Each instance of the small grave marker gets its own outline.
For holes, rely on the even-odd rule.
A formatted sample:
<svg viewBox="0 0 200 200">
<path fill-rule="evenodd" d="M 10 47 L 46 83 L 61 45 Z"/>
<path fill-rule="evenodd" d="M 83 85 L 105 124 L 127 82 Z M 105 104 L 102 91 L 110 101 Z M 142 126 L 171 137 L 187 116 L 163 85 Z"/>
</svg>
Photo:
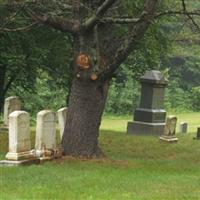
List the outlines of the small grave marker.
<svg viewBox="0 0 200 200">
<path fill-rule="evenodd" d="M 181 122 L 179 128 L 180 133 L 186 134 L 188 130 L 188 123 L 185 122 Z"/>
<path fill-rule="evenodd" d="M 9 97 L 5 99 L 4 108 L 4 125 L 7 126 L 8 126 L 9 118 L 9 114 L 15 111 L 21 110 L 21 102 L 19 98 L 20 97 L 12 96 L 10 97 Z"/>
<path fill-rule="evenodd" d="M 160 138 L 160 140 L 170 142 L 177 142 L 178 140 L 178 139 L 175 135 L 176 131 L 177 117 L 175 116 L 169 116 L 168 118 L 167 116 L 166 124 L 164 129 L 164 133 Z"/>
</svg>

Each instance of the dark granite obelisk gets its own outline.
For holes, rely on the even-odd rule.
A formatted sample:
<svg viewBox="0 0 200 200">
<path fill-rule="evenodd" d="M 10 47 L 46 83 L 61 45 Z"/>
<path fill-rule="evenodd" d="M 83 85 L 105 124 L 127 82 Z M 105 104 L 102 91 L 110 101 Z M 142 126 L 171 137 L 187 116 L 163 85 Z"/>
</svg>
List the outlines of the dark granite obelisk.
<svg viewBox="0 0 200 200">
<path fill-rule="evenodd" d="M 141 94 L 140 107 L 135 110 L 134 117 L 134 122 L 128 122 L 127 131 L 128 134 L 134 134 L 155 135 L 162 135 L 164 130 L 166 114 L 166 112 L 164 109 L 164 102 L 165 88 L 167 84 L 167 81 L 161 73 L 160 71 L 153 70 L 145 73 L 145 75 L 141 77 L 141 86 L 142 84 Z"/>
</svg>

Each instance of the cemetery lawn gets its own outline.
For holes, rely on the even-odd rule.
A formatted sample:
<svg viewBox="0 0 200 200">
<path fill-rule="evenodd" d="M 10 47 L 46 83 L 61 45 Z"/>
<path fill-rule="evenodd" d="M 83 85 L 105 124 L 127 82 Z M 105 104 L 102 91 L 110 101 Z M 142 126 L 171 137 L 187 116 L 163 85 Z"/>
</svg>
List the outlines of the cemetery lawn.
<svg viewBox="0 0 200 200">
<path fill-rule="evenodd" d="M 105 116 L 101 127 L 100 144 L 107 157 L 102 159 L 86 160 L 88 159 L 75 159 L 70 157 L 66 157 L 61 160 L 56 160 L 39 165 L 26 166 L 22 167 L 0 167 L 0 200 L 7 200 L 83 200 L 165 200 L 189 200 L 200 199 L 200 141 L 192 139 L 195 135 L 197 125 L 200 125 L 200 113 L 186 113 L 184 114 L 177 114 L 179 121 L 185 121 L 189 123 L 189 134 L 185 135 L 178 135 L 179 139 L 178 143 L 168 144 L 159 141 L 158 137 L 152 136 L 128 136 L 125 134 L 127 121 L 130 121 L 132 117 L 128 116 L 121 116 L 115 117 L 109 116 Z M 4 159 L 7 149 L 7 135 L 4 133 L 0 133 L 0 159 Z M 34 126 L 32 129 L 32 145 L 34 145 Z"/>
</svg>

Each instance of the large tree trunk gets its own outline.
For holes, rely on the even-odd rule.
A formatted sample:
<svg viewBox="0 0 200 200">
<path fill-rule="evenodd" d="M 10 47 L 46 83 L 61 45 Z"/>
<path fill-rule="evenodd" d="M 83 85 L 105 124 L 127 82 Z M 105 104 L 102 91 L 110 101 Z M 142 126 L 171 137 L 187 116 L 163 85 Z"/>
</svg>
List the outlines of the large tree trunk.
<svg viewBox="0 0 200 200">
<path fill-rule="evenodd" d="M 69 105 L 66 125 L 62 140 L 62 146 L 66 155 L 92 157 L 101 155 L 101 151 L 98 145 L 99 127 L 100 127 L 101 119 L 104 108 L 107 95 L 108 87 L 108 82 L 101 83 L 98 81 L 94 81 L 90 80 L 86 81 L 82 81 L 78 79 L 74 79 L 72 86 L 69 102 Z"/>
<path fill-rule="evenodd" d="M 62 141 L 62 145 L 65 155 L 79 156 L 90 157 L 97 156 L 101 155 L 101 151 L 98 145 L 99 128 L 100 126 L 102 114 L 104 109 L 108 90 L 108 81 L 104 81 L 98 78 L 98 70 L 105 66 L 101 61 L 102 57 L 100 53 L 98 32 L 96 28 L 86 33 L 74 36 L 74 63 L 73 67 L 74 71 L 74 77 L 71 88 L 68 107 L 68 111 L 66 125 L 63 136 Z"/>
</svg>

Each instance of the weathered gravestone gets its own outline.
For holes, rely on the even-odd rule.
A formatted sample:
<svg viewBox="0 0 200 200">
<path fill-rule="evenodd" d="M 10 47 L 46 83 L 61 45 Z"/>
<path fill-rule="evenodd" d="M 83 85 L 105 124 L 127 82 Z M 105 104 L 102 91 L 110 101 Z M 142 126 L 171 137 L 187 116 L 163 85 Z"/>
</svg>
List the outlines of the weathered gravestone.
<svg viewBox="0 0 200 200">
<path fill-rule="evenodd" d="M 60 137 L 62 140 L 62 137 L 64 130 L 66 122 L 67 112 L 67 107 L 65 107 L 60 109 L 59 109 L 57 113 L 58 113 L 58 120 L 60 128 Z"/>
<path fill-rule="evenodd" d="M 179 126 L 179 132 L 181 133 L 185 133 L 186 134 L 188 130 L 188 123 L 184 122 L 181 122 Z"/>
<path fill-rule="evenodd" d="M 1 161 L 1 164 L 10 165 L 16 165 L 33 163 L 37 163 L 39 159 L 35 159 L 33 150 L 31 150 L 30 129 L 29 125 L 30 123 L 30 118 L 28 113 L 24 111 L 13 111 L 9 116 L 9 151 L 6 155 L 7 160 Z"/>
<path fill-rule="evenodd" d="M 164 133 L 160 138 L 160 140 L 170 142 L 177 142 L 178 140 L 178 139 L 175 135 L 176 131 L 177 117 L 173 116 L 169 116 L 168 118 L 167 116 L 166 124 L 164 129 Z"/>
<path fill-rule="evenodd" d="M 9 97 L 5 99 L 4 108 L 4 125 L 7 126 L 8 126 L 9 118 L 9 114 L 15 111 L 17 111 L 21 110 L 21 106 L 22 104 L 19 98 L 20 97 L 12 96 L 10 97 Z"/>
<path fill-rule="evenodd" d="M 197 133 L 196 137 L 193 138 L 196 139 L 200 140 L 200 126 L 198 127 L 197 128 Z"/>
<path fill-rule="evenodd" d="M 36 141 L 35 146 L 36 156 L 41 159 L 50 159 L 54 158 L 54 153 L 56 150 L 56 113 L 50 110 L 42 110 L 44 111 L 40 111 L 37 115 L 36 135 Z"/>
<path fill-rule="evenodd" d="M 165 124 L 166 112 L 164 109 L 164 100 L 165 88 L 167 84 L 167 81 L 161 73 L 160 71 L 153 70 L 145 73 L 145 75 L 141 77 L 141 81 L 142 87 L 141 94 L 140 107 L 135 110 L 134 117 L 134 122 L 128 122 L 127 131 L 128 134 L 139 134 L 150 135 L 148 134 L 157 135 L 161 135 L 163 132 Z"/>
</svg>

